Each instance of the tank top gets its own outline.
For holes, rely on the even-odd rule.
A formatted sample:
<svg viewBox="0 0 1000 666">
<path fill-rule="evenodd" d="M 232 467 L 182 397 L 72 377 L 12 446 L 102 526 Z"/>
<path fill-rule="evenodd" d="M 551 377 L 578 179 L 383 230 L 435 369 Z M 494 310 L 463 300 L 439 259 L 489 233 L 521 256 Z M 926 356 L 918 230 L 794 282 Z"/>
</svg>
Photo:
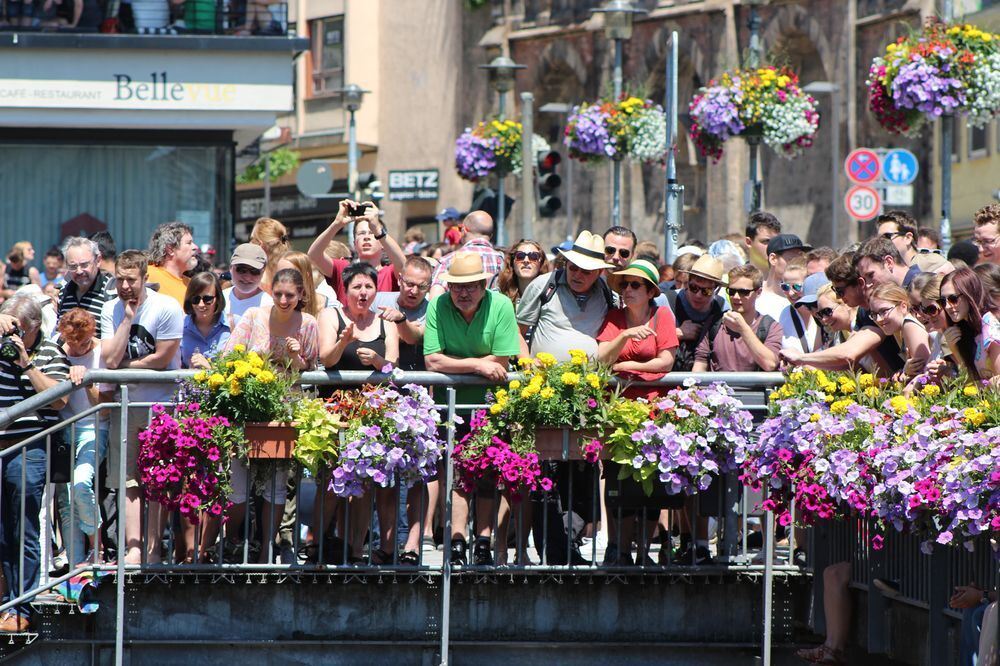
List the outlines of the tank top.
<svg viewBox="0 0 1000 666">
<path fill-rule="evenodd" d="M 385 321 L 379 318 L 379 336 L 373 340 L 369 341 L 354 340 L 345 347 L 340 359 L 333 369 L 342 370 L 378 371 L 380 368 L 372 368 L 361 363 L 357 353 L 358 349 L 362 347 L 370 349 L 380 356 L 385 357 L 386 350 L 385 341 Z M 346 328 L 347 322 L 339 309 L 335 309 L 341 332 Z"/>
<path fill-rule="evenodd" d="M 20 287 L 30 283 L 29 269 L 26 263 L 19 269 L 15 269 L 8 265 L 4 277 L 4 288 L 10 290 L 16 290 Z"/>
</svg>

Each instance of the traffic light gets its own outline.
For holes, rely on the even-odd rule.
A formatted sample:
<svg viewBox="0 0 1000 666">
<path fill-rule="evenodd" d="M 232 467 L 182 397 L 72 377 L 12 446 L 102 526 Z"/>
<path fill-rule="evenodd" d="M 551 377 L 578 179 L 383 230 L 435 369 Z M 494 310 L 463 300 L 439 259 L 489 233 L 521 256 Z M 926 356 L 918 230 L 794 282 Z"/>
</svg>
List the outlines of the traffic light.
<svg viewBox="0 0 1000 666">
<path fill-rule="evenodd" d="M 538 207 L 540 217 L 553 217 L 563 204 L 556 191 L 561 185 L 562 179 L 556 172 L 556 168 L 563 159 L 558 151 L 550 151 L 539 155 L 537 163 Z"/>
<path fill-rule="evenodd" d="M 487 212 L 495 221 L 498 217 L 499 209 L 497 192 L 492 188 L 484 186 L 479 186 L 474 190 L 472 202 L 469 208 L 470 212 L 480 210 Z M 505 194 L 504 197 L 505 208 L 504 206 L 505 218 L 509 218 L 511 210 L 515 200 Z"/>
</svg>

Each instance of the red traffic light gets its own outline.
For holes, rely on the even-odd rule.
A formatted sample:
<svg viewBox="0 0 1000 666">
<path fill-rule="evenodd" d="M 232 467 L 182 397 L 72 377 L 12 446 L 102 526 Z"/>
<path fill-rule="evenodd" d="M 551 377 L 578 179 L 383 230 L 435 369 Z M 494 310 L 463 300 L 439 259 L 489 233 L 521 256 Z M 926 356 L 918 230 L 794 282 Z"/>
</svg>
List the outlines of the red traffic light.
<svg viewBox="0 0 1000 666">
<path fill-rule="evenodd" d="M 549 151 L 540 158 L 538 162 L 539 169 L 545 171 L 554 169 L 562 160 L 560 153 L 556 151 Z"/>
</svg>

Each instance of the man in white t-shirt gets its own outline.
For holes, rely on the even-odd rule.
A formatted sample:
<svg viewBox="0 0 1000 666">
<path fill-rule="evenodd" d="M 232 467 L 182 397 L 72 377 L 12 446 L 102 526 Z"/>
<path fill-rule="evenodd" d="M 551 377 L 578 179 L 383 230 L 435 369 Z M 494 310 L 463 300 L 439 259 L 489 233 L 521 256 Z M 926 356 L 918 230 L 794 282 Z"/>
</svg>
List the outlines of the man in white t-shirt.
<svg viewBox="0 0 1000 666">
<path fill-rule="evenodd" d="M 779 234 L 770 240 L 767 248 L 769 269 L 765 279 L 762 291 L 756 302 L 757 313 L 769 315 L 773 320 L 778 321 L 784 308 L 789 305 L 789 300 L 781 285 L 788 262 L 803 256 L 807 252 L 811 250 L 811 246 L 803 244 L 799 237 L 793 234 Z"/>
<path fill-rule="evenodd" d="M 117 255 L 115 266 L 116 286 L 118 297 L 104 304 L 102 311 L 102 357 L 109 369 L 126 369 L 172 370 L 180 368 L 180 344 L 183 333 L 184 312 L 176 300 L 146 288 L 147 262 L 145 254 L 137 250 L 129 250 Z M 124 484 L 126 494 L 126 546 L 123 550 L 128 564 L 141 563 L 141 504 L 137 465 L 138 433 L 148 423 L 148 407 L 128 409 L 128 428 L 126 434 L 121 432 L 120 415 L 113 415 L 109 451 L 107 488 L 120 488 Z M 150 503 L 147 530 L 147 561 L 154 564 L 160 562 L 160 536 L 162 532 L 162 512 L 159 503 Z M 169 384 L 128 385 L 128 402 L 168 402 L 172 396 L 173 386 Z M 119 477 L 120 458 L 124 455 L 126 463 L 125 483 Z"/>
<path fill-rule="evenodd" d="M 263 291 L 260 286 L 264 269 L 267 263 L 267 256 L 262 247 L 252 243 L 245 243 L 236 247 L 231 259 L 232 286 L 223 291 L 225 306 L 223 314 L 231 330 L 234 330 L 243 315 L 249 308 L 267 306 L 273 304 L 270 295 Z"/>
</svg>

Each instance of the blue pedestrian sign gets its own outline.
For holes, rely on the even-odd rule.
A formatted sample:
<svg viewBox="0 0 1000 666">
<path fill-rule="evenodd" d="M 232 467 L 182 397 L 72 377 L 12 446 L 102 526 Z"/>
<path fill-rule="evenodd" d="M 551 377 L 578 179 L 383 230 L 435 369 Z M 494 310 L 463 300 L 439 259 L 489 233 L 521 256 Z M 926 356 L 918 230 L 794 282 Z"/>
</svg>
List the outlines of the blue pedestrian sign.
<svg viewBox="0 0 1000 666">
<path fill-rule="evenodd" d="M 886 152 L 882 160 L 882 176 L 884 180 L 893 185 L 908 185 L 914 182 L 919 172 L 919 165 L 916 157 L 911 151 L 904 149 L 894 149 Z"/>
</svg>

